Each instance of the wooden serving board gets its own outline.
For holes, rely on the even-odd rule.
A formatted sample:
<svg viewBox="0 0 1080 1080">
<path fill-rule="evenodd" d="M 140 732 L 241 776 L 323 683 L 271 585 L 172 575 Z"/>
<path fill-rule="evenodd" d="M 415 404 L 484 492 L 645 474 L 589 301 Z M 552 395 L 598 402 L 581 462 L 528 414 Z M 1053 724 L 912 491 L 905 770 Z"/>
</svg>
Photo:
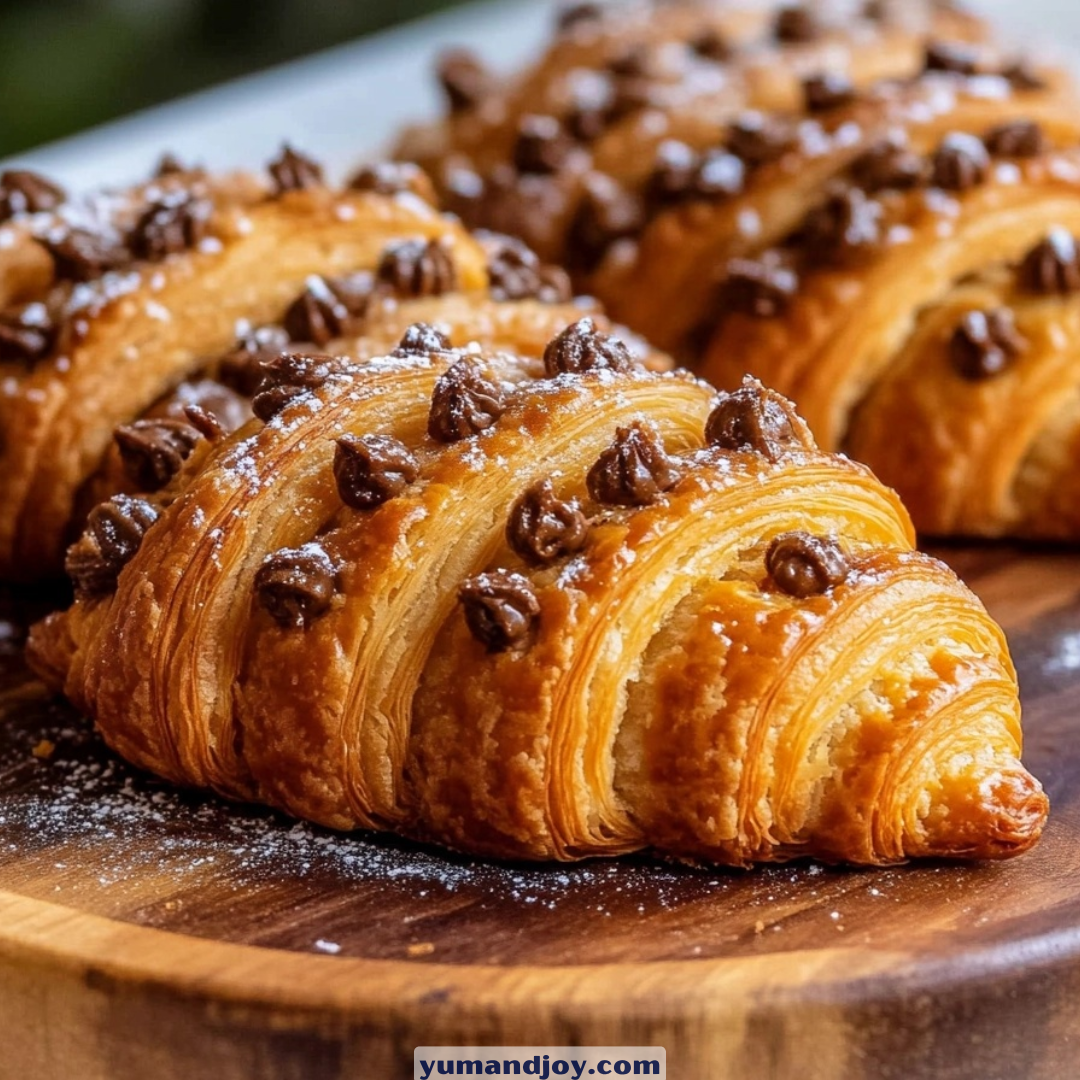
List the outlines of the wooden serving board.
<svg viewBox="0 0 1080 1080">
<path fill-rule="evenodd" d="M 1053 1080 L 1080 1072 L 1080 553 L 985 548 L 943 551 L 1008 629 L 1025 694 L 1026 760 L 1050 791 L 1052 824 L 1037 850 L 1013 863 L 974 866 L 936 864 L 877 871 L 843 871 L 807 864 L 743 873 L 678 868 L 641 858 L 566 867 L 499 866 L 461 859 L 387 838 L 338 835 L 158 783 L 110 756 L 80 717 L 48 699 L 22 668 L 17 639 L 37 600 L 2 599 L 0 659 L 0 1078 L 26 1080 L 316 1080 L 411 1077 L 415 1045 L 664 1045 L 672 1078 L 955 1078 Z"/>
</svg>

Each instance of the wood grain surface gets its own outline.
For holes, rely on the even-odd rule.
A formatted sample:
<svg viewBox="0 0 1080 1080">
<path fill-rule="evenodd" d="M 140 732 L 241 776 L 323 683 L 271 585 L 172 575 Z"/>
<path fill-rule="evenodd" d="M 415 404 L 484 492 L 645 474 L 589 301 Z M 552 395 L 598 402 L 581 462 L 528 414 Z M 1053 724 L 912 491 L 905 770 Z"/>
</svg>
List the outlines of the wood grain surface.
<svg viewBox="0 0 1080 1080">
<path fill-rule="evenodd" d="M 878 871 L 840 870 L 806 864 L 743 873 L 677 867 L 641 858 L 553 867 L 489 865 L 382 837 L 337 835 L 160 783 L 129 768 L 105 750 L 86 722 L 45 695 L 20 664 L 20 630 L 48 598 L 7 595 L 0 600 L 0 1033 L 0 1077 L 76 1080 L 397 1077 L 412 1075 L 412 1048 L 420 1044 L 665 1045 L 672 1078 L 1048 1078 L 1080 1074 L 1080 608 L 1080 554 L 987 546 L 939 550 L 976 589 L 1009 633 L 1023 688 L 1027 762 L 1051 793 L 1052 821 L 1040 846 L 1025 858 L 998 865 L 931 864 Z"/>
</svg>

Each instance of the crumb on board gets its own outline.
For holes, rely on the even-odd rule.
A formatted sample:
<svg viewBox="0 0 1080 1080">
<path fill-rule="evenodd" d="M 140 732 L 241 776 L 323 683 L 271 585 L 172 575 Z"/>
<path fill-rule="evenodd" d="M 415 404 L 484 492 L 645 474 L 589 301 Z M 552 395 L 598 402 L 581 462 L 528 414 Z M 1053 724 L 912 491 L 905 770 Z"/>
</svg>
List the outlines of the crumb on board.
<svg viewBox="0 0 1080 1080">
<path fill-rule="evenodd" d="M 406 950 L 407 955 L 411 958 L 416 958 L 432 954 L 435 950 L 435 944 L 431 942 L 422 942 L 409 945 Z"/>
</svg>

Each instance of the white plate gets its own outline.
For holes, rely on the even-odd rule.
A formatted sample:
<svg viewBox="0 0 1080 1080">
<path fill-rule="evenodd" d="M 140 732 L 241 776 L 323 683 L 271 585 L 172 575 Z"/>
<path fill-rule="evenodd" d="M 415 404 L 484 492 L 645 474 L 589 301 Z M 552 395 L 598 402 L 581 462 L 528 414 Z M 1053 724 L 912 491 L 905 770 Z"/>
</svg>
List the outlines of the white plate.
<svg viewBox="0 0 1080 1080">
<path fill-rule="evenodd" d="M 433 115 L 439 106 L 431 75 L 432 60 L 441 48 L 466 42 L 498 66 L 509 69 L 525 60 L 548 35 L 555 0 L 495 0 L 444 13 L 150 110 L 20 156 L 18 162 L 43 171 L 74 189 L 128 182 L 144 175 L 165 149 L 216 169 L 246 166 L 271 159 L 284 139 L 319 158 L 337 173 L 363 157 L 375 155 L 404 123 Z M 1058 49 L 1080 46 L 1080 0 L 977 0 L 971 5 L 996 19 L 1017 42 L 1045 42 Z"/>
</svg>

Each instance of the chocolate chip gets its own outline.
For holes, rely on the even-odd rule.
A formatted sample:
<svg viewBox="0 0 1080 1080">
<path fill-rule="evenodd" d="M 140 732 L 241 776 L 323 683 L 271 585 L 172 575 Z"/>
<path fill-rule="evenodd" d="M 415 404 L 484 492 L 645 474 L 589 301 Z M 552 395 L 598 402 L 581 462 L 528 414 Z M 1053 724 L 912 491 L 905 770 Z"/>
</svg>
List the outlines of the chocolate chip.
<svg viewBox="0 0 1080 1080">
<path fill-rule="evenodd" d="M 727 61 L 733 57 L 735 50 L 731 43 L 716 27 L 707 26 L 695 34 L 691 38 L 688 43 L 690 49 L 701 58 L 719 63 Z"/>
<path fill-rule="evenodd" d="M 931 182 L 934 186 L 950 191 L 963 192 L 981 184 L 988 178 L 991 164 L 990 157 L 982 141 L 974 136 L 963 133 L 952 133 L 945 138 L 933 156 L 931 166 Z"/>
<path fill-rule="evenodd" d="M 557 29 L 561 32 L 565 32 L 585 23 L 598 22 L 603 19 L 604 11 L 603 4 L 594 2 L 564 3 L 557 14 Z"/>
<path fill-rule="evenodd" d="M 168 418 L 188 420 L 201 432 L 200 421 L 189 420 L 192 410 L 199 416 L 207 415 L 211 417 L 215 429 L 220 429 L 220 434 L 230 434 L 246 424 L 252 417 L 250 401 L 215 378 L 203 377 L 182 384 L 166 399 L 164 413 L 157 408 L 146 416 L 151 417 L 162 415 Z"/>
<path fill-rule="evenodd" d="M 672 204 L 691 198 L 712 199 L 731 197 L 742 192 L 745 179 L 745 166 L 740 158 L 723 150 L 712 150 L 701 156 L 685 143 L 675 140 L 665 140 L 657 149 L 656 164 L 647 184 L 648 201 L 654 205 Z"/>
<path fill-rule="evenodd" d="M 200 434 L 194 427 L 182 421 L 166 419 L 148 419 L 117 427 L 114 436 L 128 477 L 144 492 L 155 492 L 166 486 L 181 469 L 200 439 Z"/>
<path fill-rule="evenodd" d="M 776 585 L 782 592 L 799 599 L 822 595 L 845 582 L 850 574 L 850 567 L 847 558 L 834 537 L 814 536 L 801 530 L 778 535 L 769 546 L 765 559 L 766 568 Z"/>
<path fill-rule="evenodd" d="M 436 197 L 430 177 L 416 164 L 396 162 L 381 162 L 362 167 L 349 181 L 349 189 L 386 196 L 394 196 L 409 192 L 430 203 L 434 203 Z"/>
<path fill-rule="evenodd" d="M 1047 81 L 1033 66 L 1028 59 L 1019 59 L 1004 69 L 1002 75 L 1010 84 L 1013 89 L 1023 91 L 1037 91 L 1046 89 L 1048 85 Z"/>
<path fill-rule="evenodd" d="M 563 331 L 548 344 L 544 353 L 544 365 L 546 374 L 551 378 L 561 374 L 580 374 L 591 371 L 607 370 L 619 373 L 629 372 L 633 367 L 633 360 L 625 344 L 617 338 L 598 331 L 592 318 L 586 317 L 576 322 Z"/>
<path fill-rule="evenodd" d="M 333 375 L 345 370 L 346 362 L 333 356 L 284 353 L 262 364 L 264 379 L 252 403 L 252 409 L 256 417 L 267 423 L 299 397 L 324 385 Z"/>
<path fill-rule="evenodd" d="M 935 41 L 926 46 L 924 67 L 926 71 L 949 72 L 969 76 L 977 73 L 979 64 L 979 55 L 976 49 L 966 43 Z"/>
<path fill-rule="evenodd" d="M 417 298 L 442 295 L 457 288 L 457 275 L 452 253 L 444 244 L 437 240 L 416 239 L 397 242 L 387 247 L 383 254 L 377 270 L 377 280 L 401 298 Z"/>
<path fill-rule="evenodd" d="M 680 471 L 667 454 L 656 429 L 641 422 L 635 422 L 630 427 L 618 428 L 615 441 L 601 455 L 588 474 L 587 485 L 592 498 L 602 504 L 621 506 L 644 506 L 655 502 L 680 479 Z"/>
<path fill-rule="evenodd" d="M 283 627 L 296 629 L 305 628 L 329 608 L 337 591 L 337 568 L 324 550 L 314 543 L 298 549 L 283 549 L 266 557 L 256 575 L 254 585 L 260 605 Z"/>
<path fill-rule="evenodd" d="M 492 93 L 494 87 L 492 77 L 483 63 L 472 50 L 456 49 L 442 53 L 437 62 L 437 76 L 445 94 L 451 110 L 456 113 L 473 109 Z"/>
<path fill-rule="evenodd" d="M 1048 142 L 1041 126 L 1037 122 L 1026 120 L 1018 120 L 1001 124 L 991 129 L 984 138 L 984 142 L 990 153 L 997 156 L 1015 158 L 1029 158 L 1039 156 L 1048 149 Z"/>
<path fill-rule="evenodd" d="M 873 194 L 886 190 L 906 190 L 917 186 L 928 178 L 928 166 L 926 160 L 895 139 L 886 138 L 873 145 L 855 160 L 850 168 L 854 184 L 869 194 Z"/>
<path fill-rule="evenodd" d="M 609 74 L 600 72 L 588 72 L 574 81 L 570 105 L 564 118 L 566 129 L 579 141 L 589 143 L 600 137 L 610 124 L 615 111 L 616 93 L 615 81 Z"/>
<path fill-rule="evenodd" d="M 283 320 L 284 329 L 292 340 L 311 342 L 321 347 L 333 340 L 354 332 L 367 311 L 374 287 L 372 276 L 365 272 L 345 277 L 308 277 L 304 292 L 288 307 Z"/>
<path fill-rule="evenodd" d="M 208 200 L 186 195 L 180 199 L 168 199 L 153 203 L 139 218 L 132 231 L 129 242 L 132 251 L 138 259 L 157 261 L 195 247 L 205 235 L 213 207 Z"/>
<path fill-rule="evenodd" d="M 506 410 L 503 392 L 497 384 L 487 379 L 472 361 L 462 360 L 455 363 L 439 378 L 434 389 L 428 427 L 429 435 L 438 442 L 453 443 L 490 428 Z"/>
<path fill-rule="evenodd" d="M 523 299 L 537 299 L 545 303 L 560 303 L 571 299 L 572 290 L 568 276 L 560 268 L 543 266 L 534 252 L 519 239 L 490 231 L 479 230 L 474 233 L 474 238 L 479 241 L 486 254 L 490 296 L 498 302 Z"/>
<path fill-rule="evenodd" d="M 184 414 L 189 423 L 200 435 L 212 443 L 216 443 L 228 434 L 226 427 L 222 422 L 217 413 L 211 411 L 202 405 L 189 404 L 184 407 Z"/>
<path fill-rule="evenodd" d="M 759 259 L 733 259 L 727 265 L 725 278 L 720 289 L 720 303 L 723 311 L 740 313 L 760 318 L 772 318 L 784 313 L 799 289 L 799 276 L 778 252 L 767 252 Z"/>
<path fill-rule="evenodd" d="M 355 509 L 364 510 L 373 509 L 399 495 L 418 478 L 419 467 L 415 458 L 405 445 L 393 437 L 379 435 L 359 436 L 347 435 L 337 439 L 333 469 L 340 497 L 345 504 Z"/>
<path fill-rule="evenodd" d="M 176 155 L 170 152 L 166 152 L 161 155 L 152 173 L 152 178 L 159 179 L 185 173 L 190 171 Z"/>
<path fill-rule="evenodd" d="M 117 240 L 81 228 L 72 228 L 56 238 L 47 238 L 41 241 L 53 259 L 55 274 L 58 280 L 85 282 L 97 279 L 107 272 L 122 268 L 131 262 L 131 252 Z"/>
<path fill-rule="evenodd" d="M 29 365 L 43 358 L 51 352 L 57 336 L 57 329 L 43 303 L 30 303 L 17 312 L 0 313 L 0 361 L 21 361 Z"/>
<path fill-rule="evenodd" d="M 144 500 L 124 495 L 118 495 L 90 511 L 83 536 L 66 552 L 65 569 L 72 580 L 78 597 L 87 598 L 102 596 L 114 591 L 120 573 L 141 546 L 146 532 L 159 516 L 158 508 Z"/>
<path fill-rule="evenodd" d="M 950 357 L 956 371 L 965 379 L 976 381 L 994 376 L 1004 371 L 1027 347 L 1027 341 L 1018 333 L 1012 311 L 1004 308 L 987 311 L 974 310 L 966 314 L 950 340 Z"/>
<path fill-rule="evenodd" d="M 0 223 L 20 214 L 41 212 L 53 209 L 62 204 L 67 198 L 66 191 L 39 174 L 29 170 L 6 170 L 0 174 Z"/>
<path fill-rule="evenodd" d="M 233 349 L 220 360 L 218 366 L 218 377 L 224 384 L 245 397 L 253 397 L 263 383 L 266 373 L 264 365 L 290 349 L 291 339 L 283 327 L 267 325 L 245 333 L 237 341 Z"/>
<path fill-rule="evenodd" d="M 1075 238 L 1065 229 L 1055 228 L 1026 255 L 1021 264 L 1019 274 L 1020 284 L 1026 291 L 1041 295 L 1067 295 L 1080 291 L 1080 249 Z"/>
<path fill-rule="evenodd" d="M 806 108 L 810 113 L 824 112 L 850 104 L 856 100 L 857 92 L 854 83 L 847 75 L 839 72 L 828 72 L 807 77 L 803 82 L 803 91 Z"/>
<path fill-rule="evenodd" d="M 845 187 L 833 192 L 822 206 L 815 208 L 807 217 L 801 231 L 801 240 L 810 259 L 819 264 L 847 265 L 860 260 L 878 249 L 882 240 L 882 205 L 859 188 Z"/>
<path fill-rule="evenodd" d="M 788 123 L 778 117 L 773 117 L 760 112 L 748 112 L 736 119 L 732 125 L 727 138 L 727 148 L 752 169 L 780 159 L 796 145 L 796 132 Z"/>
<path fill-rule="evenodd" d="M 776 40 L 786 44 L 799 44 L 811 42 L 821 35 L 822 29 L 811 11 L 802 5 L 793 5 L 781 8 L 776 15 L 773 28 Z"/>
<path fill-rule="evenodd" d="M 394 357 L 404 358 L 415 356 L 430 356 L 436 353 L 451 351 L 452 347 L 450 338 L 435 327 L 420 321 L 408 327 L 399 344 L 393 351 Z"/>
<path fill-rule="evenodd" d="M 552 174 L 561 170 L 575 151 L 575 144 L 556 117 L 529 114 L 523 117 L 519 123 L 517 139 L 513 151 L 514 163 L 519 172 L 527 174 Z"/>
<path fill-rule="evenodd" d="M 774 464 L 793 451 L 809 449 L 801 430 L 801 426 L 793 405 L 781 395 L 767 389 L 758 381 L 748 378 L 738 390 L 721 395 L 706 424 L 705 437 L 709 445 L 728 451 L 759 454 Z"/>
<path fill-rule="evenodd" d="M 269 171 L 274 183 L 276 194 L 322 186 L 324 182 L 322 167 L 315 161 L 297 152 L 287 144 L 282 149 L 280 156 L 269 165 Z"/>
<path fill-rule="evenodd" d="M 502 653 L 512 648 L 526 646 L 533 636 L 540 614 L 540 605 L 529 579 L 519 574 L 502 571 L 481 574 L 466 581 L 459 590 L 459 600 L 462 605 L 467 626 L 474 638 L 484 645 L 489 654 Z"/>
<path fill-rule="evenodd" d="M 576 500 L 561 500 L 555 496 L 551 480 L 544 480 L 530 487 L 511 507 L 506 532 L 508 544 L 521 558 L 535 565 L 545 565 L 580 550 L 587 540 L 589 523 Z"/>
<path fill-rule="evenodd" d="M 589 178 L 580 204 L 571 224 L 569 234 L 569 257 L 574 267 L 587 271 L 597 267 L 612 244 L 620 240 L 637 235 L 645 221 L 644 207 L 641 199 L 607 176 L 598 174 Z"/>
</svg>

